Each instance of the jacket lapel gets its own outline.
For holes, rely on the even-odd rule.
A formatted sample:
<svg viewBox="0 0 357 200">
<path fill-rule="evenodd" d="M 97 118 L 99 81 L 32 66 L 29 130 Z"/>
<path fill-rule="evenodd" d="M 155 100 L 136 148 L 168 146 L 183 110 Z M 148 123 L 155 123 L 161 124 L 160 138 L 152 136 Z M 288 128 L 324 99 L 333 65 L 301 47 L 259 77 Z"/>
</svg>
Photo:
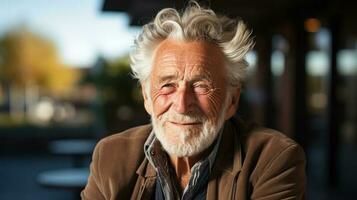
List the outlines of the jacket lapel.
<svg viewBox="0 0 357 200">
<path fill-rule="evenodd" d="M 156 178 L 156 172 L 154 168 L 148 161 L 145 157 L 143 161 L 137 170 L 136 172 L 139 177 L 138 177 L 134 191 L 132 196 L 131 199 L 138 199 L 142 200 L 151 199 L 152 196 L 155 188 Z"/>
<path fill-rule="evenodd" d="M 234 123 L 234 118 L 225 122 L 221 143 L 218 150 L 216 160 L 211 173 L 210 180 L 208 184 L 207 193 L 207 200 L 220 199 L 234 199 L 237 181 L 242 165 L 242 153 L 237 128 Z"/>
</svg>

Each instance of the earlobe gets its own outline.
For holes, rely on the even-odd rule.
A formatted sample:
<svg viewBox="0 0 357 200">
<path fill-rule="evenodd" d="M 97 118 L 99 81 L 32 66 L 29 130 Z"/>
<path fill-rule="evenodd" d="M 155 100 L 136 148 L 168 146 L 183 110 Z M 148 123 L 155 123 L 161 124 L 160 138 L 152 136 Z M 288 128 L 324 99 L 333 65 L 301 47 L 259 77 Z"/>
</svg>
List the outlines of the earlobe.
<svg viewBox="0 0 357 200">
<path fill-rule="evenodd" d="M 233 91 L 232 92 L 230 101 L 229 101 L 226 114 L 225 119 L 226 120 L 230 118 L 235 114 L 238 107 L 238 105 L 240 97 L 240 88 L 238 88 Z"/>
</svg>

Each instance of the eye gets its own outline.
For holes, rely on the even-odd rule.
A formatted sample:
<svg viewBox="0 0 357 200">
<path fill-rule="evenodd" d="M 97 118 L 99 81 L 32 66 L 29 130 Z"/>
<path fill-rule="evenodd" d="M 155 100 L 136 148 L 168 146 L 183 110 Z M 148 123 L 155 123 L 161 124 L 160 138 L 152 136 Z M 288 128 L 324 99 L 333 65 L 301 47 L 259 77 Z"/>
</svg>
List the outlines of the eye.
<svg viewBox="0 0 357 200">
<path fill-rule="evenodd" d="M 210 90 L 210 88 L 208 84 L 204 83 L 197 83 L 193 85 L 193 89 L 195 93 L 200 94 L 207 94 Z"/>
<path fill-rule="evenodd" d="M 175 84 L 173 83 L 165 83 L 167 84 L 163 84 L 161 87 L 160 92 L 163 94 L 167 94 L 172 93 L 175 89 Z"/>
</svg>

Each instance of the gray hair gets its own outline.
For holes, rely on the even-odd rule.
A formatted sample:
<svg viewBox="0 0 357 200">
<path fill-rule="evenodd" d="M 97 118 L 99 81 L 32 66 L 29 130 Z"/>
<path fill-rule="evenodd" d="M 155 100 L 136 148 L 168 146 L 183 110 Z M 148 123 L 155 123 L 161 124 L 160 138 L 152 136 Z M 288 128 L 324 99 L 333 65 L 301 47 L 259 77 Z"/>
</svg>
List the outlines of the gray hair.
<svg viewBox="0 0 357 200">
<path fill-rule="evenodd" d="M 192 1 L 181 14 L 176 9 L 170 8 L 163 9 L 158 13 L 153 21 L 143 26 L 143 30 L 135 40 L 134 48 L 130 55 L 131 61 L 131 66 L 134 78 L 136 78 L 143 84 L 149 79 L 155 50 L 162 41 L 168 38 L 181 41 L 206 41 L 215 44 L 220 47 L 226 59 L 227 75 L 228 84 L 232 87 L 239 87 L 245 78 L 247 65 L 245 58 L 246 53 L 253 48 L 254 44 L 251 37 L 251 33 L 243 22 L 239 20 L 235 20 L 224 16 L 217 15 L 213 10 L 204 8 L 197 3 Z"/>
</svg>

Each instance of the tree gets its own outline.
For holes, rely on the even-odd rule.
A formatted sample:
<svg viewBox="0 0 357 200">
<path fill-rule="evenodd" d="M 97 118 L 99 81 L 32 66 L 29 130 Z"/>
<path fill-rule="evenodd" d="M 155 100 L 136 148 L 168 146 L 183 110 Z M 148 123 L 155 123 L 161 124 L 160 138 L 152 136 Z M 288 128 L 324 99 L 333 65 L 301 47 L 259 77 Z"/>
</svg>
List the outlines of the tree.
<svg viewBox="0 0 357 200">
<path fill-rule="evenodd" d="M 74 84 L 79 78 L 79 72 L 62 64 L 59 59 L 55 47 L 51 41 L 29 31 L 26 28 L 22 27 L 7 33 L 0 41 L 0 79 L 11 85 L 15 85 L 18 87 L 24 87 L 28 85 L 36 85 L 53 95 L 62 95 L 71 90 Z"/>
<path fill-rule="evenodd" d="M 143 100 L 141 96 L 141 91 L 138 82 L 132 78 L 129 61 L 129 57 L 121 57 L 114 60 L 108 61 L 101 57 L 99 57 L 97 64 L 92 69 L 92 73 L 89 73 L 85 80 L 87 82 L 95 84 L 98 90 L 98 96 L 100 99 L 102 104 L 103 114 L 105 121 L 105 125 L 109 132 L 119 131 L 148 121 L 148 117 L 143 106 Z"/>
<path fill-rule="evenodd" d="M 54 96 L 61 96 L 69 94 L 75 84 L 80 77 L 79 71 L 68 67 L 61 63 L 55 47 L 51 41 L 37 34 L 31 32 L 25 27 L 21 27 L 9 32 L 2 38 L 0 40 L 0 81 L 8 86 L 10 91 L 10 113 L 19 113 L 23 116 L 25 107 L 30 107 L 32 102 L 38 98 L 39 92 Z"/>
</svg>

